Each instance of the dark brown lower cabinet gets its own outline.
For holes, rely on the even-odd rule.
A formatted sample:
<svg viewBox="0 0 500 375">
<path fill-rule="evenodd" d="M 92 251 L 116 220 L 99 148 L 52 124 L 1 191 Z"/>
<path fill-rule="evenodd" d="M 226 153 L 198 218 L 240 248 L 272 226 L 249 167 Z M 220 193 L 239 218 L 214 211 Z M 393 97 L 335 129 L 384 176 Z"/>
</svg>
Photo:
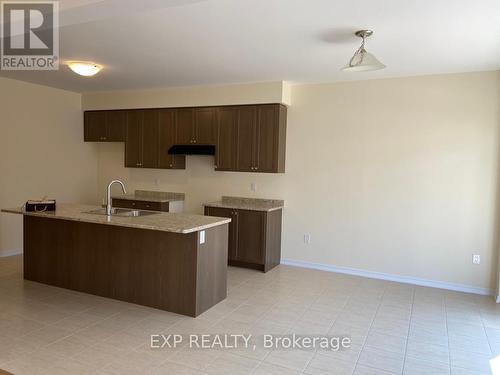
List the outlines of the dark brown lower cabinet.
<svg viewBox="0 0 500 375">
<path fill-rule="evenodd" d="M 24 279 L 146 306 L 195 317 L 227 297 L 227 224 L 217 226 L 205 230 L 205 243 L 199 244 L 199 231 L 185 234 L 111 225 L 91 223 L 43 217 L 24 216 Z"/>
<path fill-rule="evenodd" d="M 169 212 L 169 202 L 160 202 L 150 201 L 136 200 L 126 199 L 112 198 L 112 206 L 116 208 L 124 208 L 138 210 L 145 210 L 154 211 Z"/>
<path fill-rule="evenodd" d="M 232 220 L 229 225 L 228 252 L 228 265 L 256 269 L 266 272 L 280 264 L 281 254 L 281 244 L 282 210 L 266 211 L 259 211 L 214 207 L 207 206 L 205 209 L 205 215 L 210 216 L 231 218 Z"/>
</svg>

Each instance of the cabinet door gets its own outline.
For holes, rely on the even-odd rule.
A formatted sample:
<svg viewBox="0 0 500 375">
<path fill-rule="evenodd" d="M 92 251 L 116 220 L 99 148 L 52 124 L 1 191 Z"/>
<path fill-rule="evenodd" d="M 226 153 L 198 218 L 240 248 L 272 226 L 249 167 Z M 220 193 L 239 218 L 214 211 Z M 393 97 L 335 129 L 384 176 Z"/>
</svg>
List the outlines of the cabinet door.
<svg viewBox="0 0 500 375">
<path fill-rule="evenodd" d="M 126 111 L 106 111 L 107 141 L 114 142 L 121 142 L 125 141 L 126 134 L 126 130 L 127 116 Z"/>
<path fill-rule="evenodd" d="M 143 111 L 139 110 L 127 111 L 126 143 L 125 141 L 125 166 L 133 168 L 134 167 L 142 167 L 142 155 L 143 119 Z"/>
<path fill-rule="evenodd" d="M 237 129 L 238 109 L 234 107 L 229 107 L 227 108 L 219 108 L 217 114 L 217 128 L 216 161 L 216 170 L 236 170 L 236 153 Z"/>
<path fill-rule="evenodd" d="M 236 260 L 257 264 L 264 264 L 265 232 L 265 212 L 245 210 L 236 210 L 238 229 L 237 247 Z"/>
<path fill-rule="evenodd" d="M 143 125 L 142 148 L 142 163 L 141 167 L 146 168 L 158 168 L 159 150 L 159 110 L 143 110 Z"/>
<path fill-rule="evenodd" d="M 159 168 L 168 169 L 185 169 L 185 156 L 181 155 L 169 155 L 168 151 L 173 144 L 175 144 L 176 129 L 175 118 L 175 110 L 160 110 L 159 115 Z"/>
<path fill-rule="evenodd" d="M 256 135 L 256 106 L 246 106 L 244 107 L 239 107 L 238 110 L 237 141 L 236 145 L 237 149 L 237 171 L 253 171 L 255 155 L 255 147 L 254 147 Z"/>
<path fill-rule="evenodd" d="M 194 114 L 194 118 L 195 132 L 194 143 L 206 145 L 216 145 L 216 108 L 196 108 Z"/>
<path fill-rule="evenodd" d="M 258 172 L 277 172 L 278 144 L 278 139 L 279 123 L 278 114 L 279 106 L 275 105 L 262 105 L 257 107 L 256 145 L 256 149 L 254 169 Z"/>
<path fill-rule="evenodd" d="M 99 111 L 95 112 L 84 112 L 84 142 L 94 142 L 105 141 L 107 137 L 106 124 L 106 120 L 105 111 Z"/>
<path fill-rule="evenodd" d="M 205 207 L 205 215 L 208 216 L 223 217 L 233 219 L 229 224 L 228 254 L 228 260 L 236 260 L 238 232 L 237 227 L 237 215 L 235 215 L 235 210 L 225 208 Z"/>
<path fill-rule="evenodd" d="M 194 139 L 194 117 L 192 109 L 177 109 L 176 112 L 176 144 L 188 144 L 193 143 Z"/>
</svg>

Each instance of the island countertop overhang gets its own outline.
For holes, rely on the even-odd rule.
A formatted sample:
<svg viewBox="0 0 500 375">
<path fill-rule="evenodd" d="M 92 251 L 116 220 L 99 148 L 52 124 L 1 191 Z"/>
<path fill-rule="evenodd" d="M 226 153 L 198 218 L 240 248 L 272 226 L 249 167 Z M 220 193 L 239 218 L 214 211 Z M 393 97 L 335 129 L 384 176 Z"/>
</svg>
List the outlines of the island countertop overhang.
<svg viewBox="0 0 500 375">
<path fill-rule="evenodd" d="M 97 206 L 78 204 L 67 204 L 58 204 L 56 211 L 44 212 L 26 212 L 22 207 L 14 208 L 2 209 L 1 212 L 56 219 L 76 221 L 100 224 L 152 230 L 185 234 L 196 232 L 229 223 L 232 219 L 180 213 L 157 212 L 153 215 L 137 217 L 109 216 L 88 213 L 88 211 L 96 210 L 102 207 Z"/>
</svg>

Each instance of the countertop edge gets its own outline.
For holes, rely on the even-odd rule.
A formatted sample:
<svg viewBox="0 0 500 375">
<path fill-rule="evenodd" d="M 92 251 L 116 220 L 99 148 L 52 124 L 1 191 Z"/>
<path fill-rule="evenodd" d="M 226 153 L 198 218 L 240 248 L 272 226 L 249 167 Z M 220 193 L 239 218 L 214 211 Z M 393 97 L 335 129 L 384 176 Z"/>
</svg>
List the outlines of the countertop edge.
<svg viewBox="0 0 500 375">
<path fill-rule="evenodd" d="M 45 213 L 33 212 L 20 212 L 19 210 L 11 209 L 1 209 L 0 212 L 27 216 L 40 217 L 50 219 L 55 219 L 82 222 L 101 225 L 108 225 L 122 227 L 157 231 L 184 234 L 188 234 L 212 228 L 218 226 L 228 224 L 231 222 L 231 218 L 222 218 L 217 222 L 203 225 L 188 229 L 179 230 L 167 229 L 163 229 L 159 227 L 150 226 L 142 224 L 118 223 L 114 222 L 100 222 L 88 219 L 70 217 L 66 216 L 52 216 Z"/>
<path fill-rule="evenodd" d="M 282 206 L 267 208 L 259 208 L 245 207 L 240 205 L 234 204 L 235 205 L 227 204 L 222 204 L 219 202 L 202 203 L 202 205 L 205 207 L 221 208 L 236 209 L 247 210 L 252 211 L 269 212 L 278 210 L 286 208 L 284 207 L 286 206 Z"/>
</svg>

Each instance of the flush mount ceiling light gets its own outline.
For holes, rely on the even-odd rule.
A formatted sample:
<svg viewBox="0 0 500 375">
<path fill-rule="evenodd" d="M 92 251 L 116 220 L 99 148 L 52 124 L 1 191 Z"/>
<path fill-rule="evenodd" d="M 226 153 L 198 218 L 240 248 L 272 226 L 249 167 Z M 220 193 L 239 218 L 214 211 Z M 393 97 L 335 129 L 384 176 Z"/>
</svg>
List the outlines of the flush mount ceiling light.
<svg viewBox="0 0 500 375">
<path fill-rule="evenodd" d="M 352 57 L 346 66 L 345 66 L 340 70 L 347 71 L 355 72 L 364 71 L 371 71 L 375 70 L 384 69 L 386 66 L 379 61 L 375 56 L 365 50 L 365 39 L 373 34 L 373 31 L 369 30 L 360 30 L 355 32 L 355 35 L 363 39 L 361 45 Z"/>
<path fill-rule="evenodd" d="M 85 76 L 93 76 L 99 72 L 102 68 L 102 66 L 91 62 L 73 61 L 72 61 L 67 63 L 67 64 L 72 71 L 80 75 Z"/>
</svg>

